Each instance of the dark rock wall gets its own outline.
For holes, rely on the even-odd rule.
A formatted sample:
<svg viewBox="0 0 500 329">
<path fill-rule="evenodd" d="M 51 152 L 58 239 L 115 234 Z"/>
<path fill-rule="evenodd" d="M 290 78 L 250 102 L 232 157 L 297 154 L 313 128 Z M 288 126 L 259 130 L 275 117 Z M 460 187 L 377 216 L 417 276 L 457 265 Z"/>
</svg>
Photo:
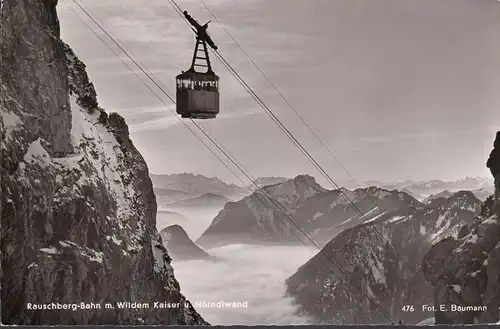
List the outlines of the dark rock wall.
<svg viewBox="0 0 500 329">
<path fill-rule="evenodd" d="M 497 132 L 493 150 L 487 162 L 487 166 L 495 179 L 495 195 L 492 210 L 483 210 L 483 215 L 467 232 L 457 239 L 450 238 L 439 242 L 425 255 L 423 268 L 426 278 L 434 287 L 434 303 L 436 307 L 435 318 L 437 324 L 456 324 L 495 323 L 499 322 L 500 294 L 500 132 Z M 462 309 L 453 311 L 453 308 L 458 306 Z"/>
<path fill-rule="evenodd" d="M 156 202 L 146 163 L 129 138 L 128 128 L 123 118 L 114 112 L 108 116 L 98 105 L 96 93 L 85 71 L 85 66 L 59 38 L 59 25 L 55 0 L 5 0 L 0 16 L 0 98 L 1 184 L 0 207 L 2 235 L 0 245 L 2 256 L 1 307 L 2 323 L 7 324 L 207 324 L 181 293 L 166 250 L 156 229 Z M 102 309 L 54 310 L 27 310 L 27 304 L 73 304 L 83 302 L 100 304 Z M 118 309 L 115 303 L 125 301 L 150 303 L 157 302 L 180 303 L 181 307 L 166 309 Z M 111 303 L 115 309 L 104 309 L 104 303 Z"/>
<path fill-rule="evenodd" d="M 494 147 L 487 161 L 487 166 L 490 170 L 491 173 L 495 180 L 495 208 L 494 208 L 497 213 L 500 213 L 500 155 L 500 130 L 496 135 L 494 143 Z"/>
</svg>

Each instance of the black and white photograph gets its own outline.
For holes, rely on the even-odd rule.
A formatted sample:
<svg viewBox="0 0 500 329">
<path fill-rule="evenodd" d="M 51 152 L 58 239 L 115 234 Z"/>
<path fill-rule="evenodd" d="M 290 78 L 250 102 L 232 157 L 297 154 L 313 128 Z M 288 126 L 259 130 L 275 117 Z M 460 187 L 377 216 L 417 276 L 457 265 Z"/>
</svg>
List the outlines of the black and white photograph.
<svg viewBox="0 0 500 329">
<path fill-rule="evenodd" d="M 5 325 L 227 326 L 380 325 L 500 325 L 500 0 L 0 0 L 0 324 Z"/>
</svg>

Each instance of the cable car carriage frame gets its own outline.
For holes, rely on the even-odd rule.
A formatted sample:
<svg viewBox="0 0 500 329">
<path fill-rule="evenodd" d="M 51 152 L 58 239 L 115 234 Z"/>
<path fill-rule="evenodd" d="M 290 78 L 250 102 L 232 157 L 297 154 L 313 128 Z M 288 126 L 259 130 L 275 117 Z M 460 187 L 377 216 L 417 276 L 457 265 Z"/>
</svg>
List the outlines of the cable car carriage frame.
<svg viewBox="0 0 500 329">
<path fill-rule="evenodd" d="M 189 69 L 176 76 L 176 111 L 182 118 L 199 119 L 211 119 L 216 117 L 220 110 L 219 99 L 219 77 L 213 72 L 210 61 L 207 45 L 217 51 L 217 47 L 206 31 L 210 21 L 202 26 L 185 11 L 184 15 L 193 27 L 196 37 L 196 43 L 191 65 Z M 196 71 L 195 67 L 207 67 L 206 72 L 202 72 Z"/>
</svg>

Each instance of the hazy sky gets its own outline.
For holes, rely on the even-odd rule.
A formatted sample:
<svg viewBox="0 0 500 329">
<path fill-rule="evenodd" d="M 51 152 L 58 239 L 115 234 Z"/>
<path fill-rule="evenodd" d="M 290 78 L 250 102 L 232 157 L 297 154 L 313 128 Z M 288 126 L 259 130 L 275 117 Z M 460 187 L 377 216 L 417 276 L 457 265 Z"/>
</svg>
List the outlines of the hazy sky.
<svg viewBox="0 0 500 329">
<path fill-rule="evenodd" d="M 489 176 L 485 162 L 491 149 L 495 131 L 500 129 L 500 2 L 492 0 L 220 0 L 203 0 L 226 28 L 356 180 L 455 179 L 465 176 Z M 239 183 L 232 173 L 198 140 L 70 10 L 70 5 L 93 29 L 98 30 L 71 0 L 63 0 L 59 5 L 62 35 L 84 62 L 97 90 L 100 103 L 108 112 L 116 111 L 125 117 L 130 127 L 133 141 L 145 158 L 152 173 L 191 172 L 220 177 L 227 181 Z M 214 68 L 221 78 L 221 113 L 216 120 L 199 121 L 254 176 L 293 176 L 300 173 L 312 174 L 327 187 L 318 172 L 216 58 L 212 57 Z M 166 0 L 83 0 L 82 4 L 93 12 L 106 28 L 172 92 L 175 85 L 174 76 L 189 67 L 195 40 L 192 32 Z M 178 4 L 202 23 L 212 19 L 209 30 L 221 53 L 330 175 L 333 179 L 344 180 L 349 177 L 305 126 L 198 0 L 177 0 Z M 168 106 L 175 109 L 167 97 L 163 97 Z M 113 49 L 111 41 L 99 33 Z M 185 121 L 192 129 L 197 130 L 189 121 Z"/>
</svg>

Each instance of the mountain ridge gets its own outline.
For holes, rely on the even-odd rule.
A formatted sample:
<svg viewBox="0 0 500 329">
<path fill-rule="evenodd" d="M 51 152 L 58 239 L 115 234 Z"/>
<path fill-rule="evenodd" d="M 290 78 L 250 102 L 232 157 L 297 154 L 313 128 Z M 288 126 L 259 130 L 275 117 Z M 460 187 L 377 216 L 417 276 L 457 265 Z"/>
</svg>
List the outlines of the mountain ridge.
<svg viewBox="0 0 500 329">
<path fill-rule="evenodd" d="M 311 239 L 317 244 L 322 246 L 342 230 L 387 216 L 398 212 L 400 216 L 405 216 L 417 209 L 423 209 L 427 206 L 410 195 L 396 190 L 391 191 L 377 187 L 359 188 L 353 191 L 343 188 L 333 191 L 325 189 L 315 182 L 313 177 L 306 175 L 300 175 L 286 182 L 265 187 L 240 201 L 227 203 L 205 231 L 196 242 L 201 246 L 207 248 L 233 243 L 292 244 L 301 243 L 312 244 Z M 301 177 L 303 178 L 302 193 L 290 188 Z M 480 203 L 472 193 L 459 192 L 452 194 L 461 195 L 466 193 L 470 203 Z M 313 191 L 307 197 L 297 198 L 298 194 L 306 195 L 306 190 Z M 267 200 L 267 196 L 271 197 L 272 201 Z M 349 202 L 355 203 L 354 208 Z M 295 227 L 300 226 L 300 230 Z"/>
</svg>

